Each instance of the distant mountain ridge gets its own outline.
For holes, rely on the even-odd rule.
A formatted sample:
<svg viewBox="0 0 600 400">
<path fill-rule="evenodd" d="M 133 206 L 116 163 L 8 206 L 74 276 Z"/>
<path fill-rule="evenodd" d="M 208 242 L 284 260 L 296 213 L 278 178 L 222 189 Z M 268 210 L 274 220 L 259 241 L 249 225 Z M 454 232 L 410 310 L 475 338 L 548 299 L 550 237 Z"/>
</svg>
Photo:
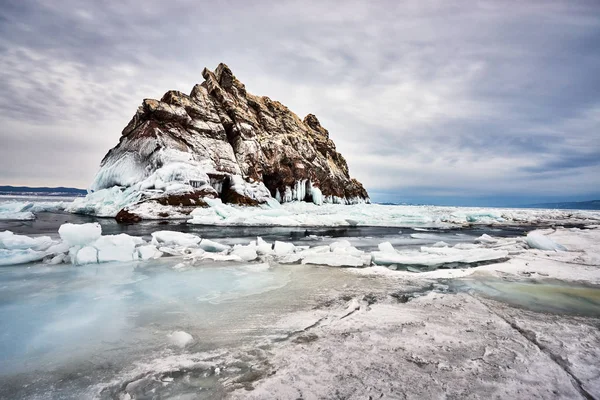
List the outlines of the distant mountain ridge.
<svg viewBox="0 0 600 400">
<path fill-rule="evenodd" d="M 565 202 L 545 203 L 525 205 L 521 207 L 528 208 L 539 208 L 562 209 L 585 210 L 600 210 L 600 200 L 589 200 L 591 201 L 571 202 Z"/>
<path fill-rule="evenodd" d="M 65 187 L 37 187 L 17 186 L 13 186 L 7 185 L 5 186 L 0 186 L 0 195 L 37 194 L 41 194 L 51 196 L 62 196 L 66 195 L 73 196 L 83 196 L 87 194 L 87 191 L 82 189 Z"/>
</svg>

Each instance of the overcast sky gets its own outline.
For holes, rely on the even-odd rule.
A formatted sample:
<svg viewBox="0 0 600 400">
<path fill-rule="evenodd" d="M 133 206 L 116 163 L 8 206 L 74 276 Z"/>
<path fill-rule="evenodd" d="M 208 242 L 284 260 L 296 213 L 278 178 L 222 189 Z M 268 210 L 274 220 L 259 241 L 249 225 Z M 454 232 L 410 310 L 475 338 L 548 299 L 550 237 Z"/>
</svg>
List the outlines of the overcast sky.
<svg viewBox="0 0 600 400">
<path fill-rule="evenodd" d="M 279 100 L 302 118 L 308 113 L 315 113 L 349 163 L 351 175 L 363 182 L 375 200 L 442 203 L 514 204 L 563 199 L 576 200 L 600 198 L 600 1 L 428 1 L 282 1 L 46 0 L 1 0 L 0 13 L 0 184 L 88 187 L 105 153 L 119 141 L 120 133 L 144 98 L 159 98 L 170 88 L 188 93 L 195 83 L 202 82 L 201 69 L 226 62 L 251 93 Z"/>
</svg>

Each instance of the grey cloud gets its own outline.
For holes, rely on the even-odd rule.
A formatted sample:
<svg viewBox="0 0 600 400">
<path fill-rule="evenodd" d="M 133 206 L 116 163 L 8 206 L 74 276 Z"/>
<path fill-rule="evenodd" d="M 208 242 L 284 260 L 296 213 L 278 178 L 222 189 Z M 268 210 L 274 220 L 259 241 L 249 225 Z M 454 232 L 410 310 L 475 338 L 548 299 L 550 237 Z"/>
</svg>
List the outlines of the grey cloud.
<svg viewBox="0 0 600 400">
<path fill-rule="evenodd" d="M 0 123 L 13 128 L 1 130 L 0 168 L 7 183 L 36 180 L 42 183 L 62 184 L 72 178 L 67 170 L 47 176 L 35 165 L 24 160 L 18 170 L 8 166 L 9 154 L 23 145 L 7 139 L 12 136 L 31 136 L 30 151 L 47 146 L 53 134 L 61 145 L 39 157 L 39 163 L 53 163 L 75 153 L 85 155 L 80 174 L 78 186 L 86 186 L 105 152 L 118 141 L 118 135 L 144 97 L 159 97 L 168 89 L 187 91 L 200 80 L 201 69 L 225 61 L 253 93 L 277 99 L 302 116 L 310 112 L 316 113 L 350 164 L 351 171 L 372 190 L 416 191 L 432 183 L 441 193 L 465 190 L 523 192 L 539 190 L 551 179 L 564 179 L 570 190 L 582 192 L 599 181 L 595 159 L 600 159 L 600 121 L 598 114 L 600 86 L 600 7 L 596 1 L 461 2 L 427 1 L 344 2 L 343 8 L 338 1 L 212 1 L 99 1 L 95 2 L 10 0 L 0 10 Z M 78 146 L 83 139 L 89 146 Z"/>
</svg>

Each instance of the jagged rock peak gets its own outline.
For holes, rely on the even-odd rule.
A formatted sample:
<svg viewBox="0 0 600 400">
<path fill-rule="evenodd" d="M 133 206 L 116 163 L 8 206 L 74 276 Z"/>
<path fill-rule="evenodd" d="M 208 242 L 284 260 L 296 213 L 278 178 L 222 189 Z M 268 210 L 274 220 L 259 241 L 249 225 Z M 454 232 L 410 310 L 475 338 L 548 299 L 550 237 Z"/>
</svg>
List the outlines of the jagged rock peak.
<svg viewBox="0 0 600 400">
<path fill-rule="evenodd" d="M 201 72 L 205 82 L 194 86 L 189 95 L 176 91 L 167 91 L 160 100 L 145 99 L 123 131 L 119 144 L 109 151 L 105 158 L 91 188 L 97 190 L 115 186 L 138 187 L 142 190 L 163 190 L 166 194 L 173 183 L 198 188 L 199 182 L 213 187 L 215 195 L 246 204 L 262 203 L 272 197 L 281 202 L 297 200 L 349 203 L 368 201 L 368 194 L 359 182 L 350 178 L 346 161 L 336 150 L 335 145 L 315 115 L 309 114 L 302 120 L 284 105 L 265 96 L 256 96 L 247 92 L 244 84 L 238 80 L 226 64 L 220 63 L 214 72 L 206 68 Z M 253 201 L 240 200 L 245 196 Z"/>
</svg>

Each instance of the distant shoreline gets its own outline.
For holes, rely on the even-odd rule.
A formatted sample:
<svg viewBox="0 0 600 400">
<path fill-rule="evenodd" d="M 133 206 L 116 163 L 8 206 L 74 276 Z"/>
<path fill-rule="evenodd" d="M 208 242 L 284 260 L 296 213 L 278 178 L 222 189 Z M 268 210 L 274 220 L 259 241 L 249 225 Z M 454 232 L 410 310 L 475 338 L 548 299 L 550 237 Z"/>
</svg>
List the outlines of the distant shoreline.
<svg viewBox="0 0 600 400">
<path fill-rule="evenodd" d="M 37 187 L 15 186 L 0 186 L 0 195 L 17 195 L 40 196 L 85 196 L 88 192 L 83 189 L 64 187 Z"/>
</svg>

